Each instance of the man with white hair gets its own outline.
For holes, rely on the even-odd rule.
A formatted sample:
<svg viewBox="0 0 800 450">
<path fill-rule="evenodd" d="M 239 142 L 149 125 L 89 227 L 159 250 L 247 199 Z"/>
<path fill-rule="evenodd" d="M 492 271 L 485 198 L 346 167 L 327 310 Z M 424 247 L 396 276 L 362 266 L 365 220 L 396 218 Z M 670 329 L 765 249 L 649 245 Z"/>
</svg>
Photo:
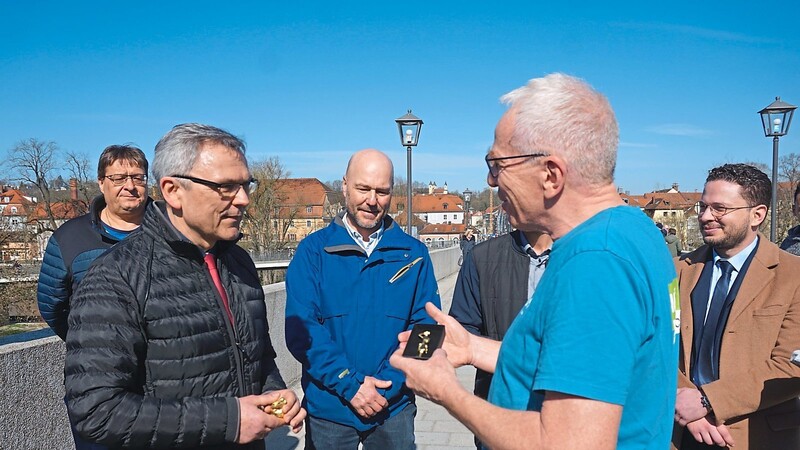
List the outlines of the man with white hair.
<svg viewBox="0 0 800 450">
<path fill-rule="evenodd" d="M 547 269 L 539 283 L 532 299 L 524 306 L 501 342 L 470 334 L 453 319 L 430 305 L 426 307 L 433 318 L 446 326 L 446 344 L 427 362 L 403 358 L 398 350 L 390 362 L 407 374 L 407 383 L 415 392 L 440 404 L 464 424 L 489 448 L 560 449 L 667 448 L 671 437 L 677 357 L 674 299 L 677 291 L 675 271 L 661 237 L 645 214 L 622 203 L 613 182 L 618 134 L 616 119 L 607 99 L 580 80 L 559 73 L 538 79 L 502 97 L 511 106 L 497 125 L 494 142 L 485 158 L 489 170 L 487 182 L 497 187 L 512 226 L 521 230 L 546 232 L 555 240 Z M 494 374 L 487 403 L 460 386 L 453 369 L 466 363 Z M 409 338 L 406 333 L 400 335 L 401 343 Z"/>
</svg>

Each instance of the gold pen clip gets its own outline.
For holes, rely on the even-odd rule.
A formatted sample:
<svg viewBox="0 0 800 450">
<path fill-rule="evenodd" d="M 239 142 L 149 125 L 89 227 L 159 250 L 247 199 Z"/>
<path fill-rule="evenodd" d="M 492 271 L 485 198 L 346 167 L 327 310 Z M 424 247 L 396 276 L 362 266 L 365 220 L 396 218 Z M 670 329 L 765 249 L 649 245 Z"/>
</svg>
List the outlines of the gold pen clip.
<svg viewBox="0 0 800 450">
<path fill-rule="evenodd" d="M 406 272 L 423 259 L 422 257 L 419 257 L 415 259 L 415 260 L 399 269 L 398 271 L 389 281 L 390 285 L 392 283 L 404 275 Z"/>
</svg>

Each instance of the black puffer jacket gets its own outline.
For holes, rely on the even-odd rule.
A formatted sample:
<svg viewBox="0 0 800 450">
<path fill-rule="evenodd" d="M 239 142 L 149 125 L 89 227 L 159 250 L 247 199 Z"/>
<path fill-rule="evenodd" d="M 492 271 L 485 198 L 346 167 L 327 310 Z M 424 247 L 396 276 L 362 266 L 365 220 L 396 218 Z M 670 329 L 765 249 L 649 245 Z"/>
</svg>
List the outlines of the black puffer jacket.
<svg viewBox="0 0 800 450">
<path fill-rule="evenodd" d="M 65 380 L 69 413 L 79 432 L 88 439 L 117 448 L 264 448 L 261 441 L 242 447 L 233 444 L 238 434 L 239 414 L 237 398 L 286 387 L 274 362 L 275 354 L 269 336 L 263 292 L 253 262 L 246 252 L 231 242 L 219 242 L 215 250 L 221 279 L 228 295 L 236 326 L 232 327 L 222 307 L 222 301 L 204 264 L 202 249 L 182 239 L 166 217 L 162 202 L 148 204 L 142 227 L 95 262 L 85 277 L 72 301 L 65 367 Z"/>
</svg>

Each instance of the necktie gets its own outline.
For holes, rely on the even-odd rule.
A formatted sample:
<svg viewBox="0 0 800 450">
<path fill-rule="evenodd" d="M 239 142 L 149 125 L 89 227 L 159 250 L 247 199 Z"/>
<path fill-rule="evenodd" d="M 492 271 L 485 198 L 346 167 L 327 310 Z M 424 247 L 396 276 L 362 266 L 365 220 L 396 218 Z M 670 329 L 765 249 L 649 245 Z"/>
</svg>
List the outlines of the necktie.
<svg viewBox="0 0 800 450">
<path fill-rule="evenodd" d="M 701 386 L 719 378 L 714 368 L 718 365 L 718 349 L 715 341 L 720 318 L 728 293 L 733 266 L 728 261 L 718 260 L 717 264 L 721 271 L 721 275 L 713 291 L 711 302 L 703 329 L 698 354 L 697 363 L 698 367 L 696 385 Z"/>
<path fill-rule="evenodd" d="M 215 256 L 211 253 L 205 253 L 204 260 L 214 283 L 220 295 L 228 318 L 232 325 L 234 324 L 233 316 L 229 305 L 229 301 L 226 293 L 222 285 L 217 266 Z"/>
</svg>

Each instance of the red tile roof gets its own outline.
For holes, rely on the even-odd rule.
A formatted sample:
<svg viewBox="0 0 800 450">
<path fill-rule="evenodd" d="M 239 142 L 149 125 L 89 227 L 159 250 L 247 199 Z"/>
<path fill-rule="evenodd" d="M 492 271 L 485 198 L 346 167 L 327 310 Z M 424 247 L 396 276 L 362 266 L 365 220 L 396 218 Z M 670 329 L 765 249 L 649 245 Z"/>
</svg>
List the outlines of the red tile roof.
<svg viewBox="0 0 800 450">
<path fill-rule="evenodd" d="M 454 211 L 457 212 L 463 212 L 464 202 L 460 197 L 454 194 L 438 194 L 417 194 L 413 195 L 412 212 L 417 213 L 448 212 Z M 401 204 L 406 205 L 406 196 L 393 196 L 390 212 L 394 214 L 398 212 L 397 204 Z"/>
<path fill-rule="evenodd" d="M 421 235 L 424 234 L 462 234 L 465 232 L 466 226 L 465 224 L 429 224 L 417 233 Z"/>
</svg>

